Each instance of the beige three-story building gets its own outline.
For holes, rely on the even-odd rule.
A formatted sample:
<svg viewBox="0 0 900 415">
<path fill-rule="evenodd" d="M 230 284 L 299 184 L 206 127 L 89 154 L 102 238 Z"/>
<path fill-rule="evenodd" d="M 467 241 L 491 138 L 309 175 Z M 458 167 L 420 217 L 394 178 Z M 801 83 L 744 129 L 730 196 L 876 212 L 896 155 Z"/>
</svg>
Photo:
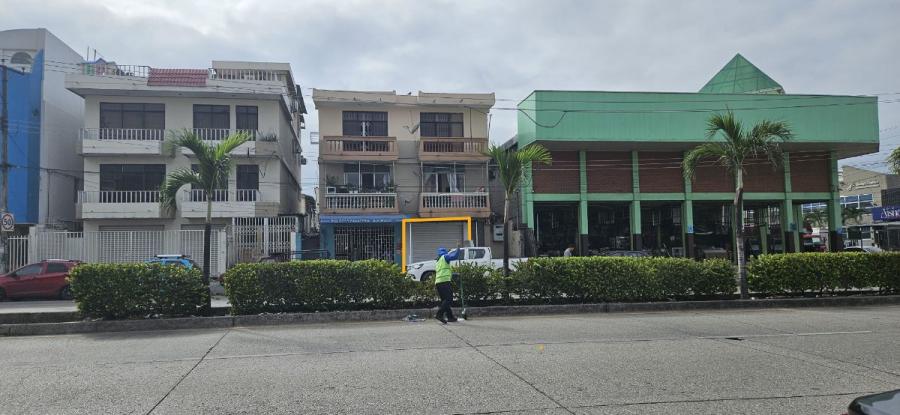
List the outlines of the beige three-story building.
<svg viewBox="0 0 900 415">
<path fill-rule="evenodd" d="M 487 231 L 491 210 L 488 188 L 489 179 L 488 158 L 484 153 L 488 148 L 489 112 L 495 101 L 494 94 L 411 93 L 398 95 L 393 91 L 351 91 L 313 90 L 313 97 L 319 120 L 319 197 L 322 247 L 338 258 L 356 259 L 377 258 L 403 263 L 432 257 L 437 246 L 453 247 L 467 238 L 480 243 Z"/>
</svg>

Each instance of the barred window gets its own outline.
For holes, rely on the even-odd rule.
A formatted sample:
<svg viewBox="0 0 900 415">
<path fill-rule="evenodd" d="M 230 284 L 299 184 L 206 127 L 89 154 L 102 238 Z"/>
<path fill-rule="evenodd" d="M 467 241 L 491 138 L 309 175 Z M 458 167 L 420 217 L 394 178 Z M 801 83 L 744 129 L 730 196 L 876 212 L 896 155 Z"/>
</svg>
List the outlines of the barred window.
<svg viewBox="0 0 900 415">
<path fill-rule="evenodd" d="M 420 128 L 422 137 L 464 137 L 464 132 L 463 113 L 424 112 L 420 114 Z"/>
</svg>

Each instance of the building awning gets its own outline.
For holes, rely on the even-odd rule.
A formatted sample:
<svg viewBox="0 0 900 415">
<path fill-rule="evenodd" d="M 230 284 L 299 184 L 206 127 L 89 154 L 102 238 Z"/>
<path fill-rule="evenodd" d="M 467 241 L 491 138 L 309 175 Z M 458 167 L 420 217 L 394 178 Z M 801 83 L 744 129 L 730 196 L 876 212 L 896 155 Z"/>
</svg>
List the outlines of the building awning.
<svg viewBox="0 0 900 415">
<path fill-rule="evenodd" d="M 390 214 L 386 215 L 320 215 L 320 224 L 354 224 L 377 223 L 395 223 L 400 222 L 404 219 L 408 218 L 408 215 L 396 214 Z"/>
</svg>

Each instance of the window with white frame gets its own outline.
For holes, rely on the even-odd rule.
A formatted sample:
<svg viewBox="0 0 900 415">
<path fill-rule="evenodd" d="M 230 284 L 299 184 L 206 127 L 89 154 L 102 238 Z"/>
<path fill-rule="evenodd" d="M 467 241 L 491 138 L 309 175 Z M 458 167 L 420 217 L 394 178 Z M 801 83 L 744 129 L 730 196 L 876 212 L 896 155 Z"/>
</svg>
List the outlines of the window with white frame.
<svg viewBox="0 0 900 415">
<path fill-rule="evenodd" d="M 390 165 L 382 164 L 348 163 L 344 165 L 344 182 L 350 190 L 357 190 L 363 193 L 376 193 L 386 191 L 392 184 L 391 169 Z"/>
<path fill-rule="evenodd" d="M 446 193 L 457 193 L 465 191 L 465 165 L 427 165 L 423 167 L 424 178 L 423 187 L 423 192 Z"/>
</svg>

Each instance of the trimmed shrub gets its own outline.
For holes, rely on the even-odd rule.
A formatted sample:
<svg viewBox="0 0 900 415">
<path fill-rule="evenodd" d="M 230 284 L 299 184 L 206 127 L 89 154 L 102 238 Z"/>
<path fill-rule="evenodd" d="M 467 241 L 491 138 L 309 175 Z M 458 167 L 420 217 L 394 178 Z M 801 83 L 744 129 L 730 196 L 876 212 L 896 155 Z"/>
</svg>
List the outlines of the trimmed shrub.
<svg viewBox="0 0 900 415">
<path fill-rule="evenodd" d="M 840 290 L 875 288 L 888 292 L 900 290 L 900 253 L 802 253 L 798 254 L 784 254 L 762 255 L 748 265 L 748 281 L 750 290 L 772 294 L 816 292 L 815 293 L 833 292 Z"/>
<path fill-rule="evenodd" d="M 196 315 L 201 307 L 205 306 L 209 291 L 202 281 L 202 275 L 199 269 L 188 269 L 178 266 L 165 266 L 158 264 L 82 264 L 74 268 L 68 278 L 78 308 L 85 317 L 114 319 L 133 318 L 142 318 L 150 316 L 183 316 Z"/>
<path fill-rule="evenodd" d="M 252 264 L 240 264 L 227 271 L 223 277 L 225 290 L 231 304 L 232 314 L 250 314 L 264 312 L 316 311 L 381 308 L 398 308 L 416 300 L 416 283 L 401 273 L 399 266 L 378 260 L 353 261 L 331 260 L 314 260 L 280 263 Z"/>
</svg>

